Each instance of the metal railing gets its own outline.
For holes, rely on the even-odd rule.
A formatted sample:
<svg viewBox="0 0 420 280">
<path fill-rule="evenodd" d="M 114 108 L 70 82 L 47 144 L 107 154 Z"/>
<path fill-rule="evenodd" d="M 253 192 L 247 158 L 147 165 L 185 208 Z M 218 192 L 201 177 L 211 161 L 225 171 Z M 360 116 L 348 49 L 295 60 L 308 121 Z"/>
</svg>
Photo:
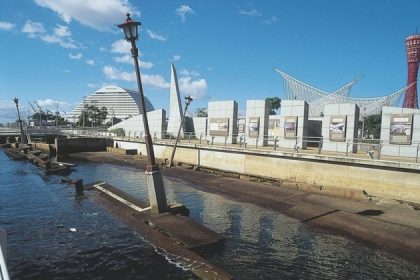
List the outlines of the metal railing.
<svg viewBox="0 0 420 280">
<path fill-rule="evenodd" d="M 226 136 L 214 136 L 203 134 L 196 134 L 193 132 L 184 132 L 180 138 L 179 143 L 187 143 L 214 146 L 235 147 L 242 149 L 269 150 L 279 151 L 277 150 L 289 151 L 296 154 L 303 153 L 308 153 L 329 154 L 334 153 L 339 156 L 349 157 L 354 156 L 362 157 L 370 159 L 382 159 L 384 148 L 394 149 L 403 147 L 412 149 L 407 159 L 407 154 L 403 155 L 388 153 L 386 156 L 394 158 L 392 160 L 400 161 L 415 160 L 418 164 L 420 153 L 420 141 L 412 141 L 410 145 L 394 144 L 379 139 L 349 138 L 334 141 L 323 137 L 296 137 L 288 139 L 284 139 L 277 136 L 272 136 L 266 135 L 253 138 L 242 134 L 238 134 Z M 102 137 L 132 141 L 142 141 L 144 134 L 142 131 L 109 131 L 105 128 L 72 128 L 64 127 L 60 129 L 60 133 L 75 137 Z M 151 129 L 151 134 L 154 142 L 173 143 L 177 137 L 174 133 L 158 131 Z M 327 143 L 341 143 L 342 148 L 337 150 L 331 149 L 331 145 L 328 146 Z"/>
</svg>

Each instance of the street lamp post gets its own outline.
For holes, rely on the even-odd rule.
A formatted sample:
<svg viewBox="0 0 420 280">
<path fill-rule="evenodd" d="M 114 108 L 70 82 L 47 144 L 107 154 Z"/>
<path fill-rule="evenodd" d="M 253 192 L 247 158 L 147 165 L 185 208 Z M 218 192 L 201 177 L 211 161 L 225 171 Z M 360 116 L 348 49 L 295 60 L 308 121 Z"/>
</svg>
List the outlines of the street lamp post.
<svg viewBox="0 0 420 280">
<path fill-rule="evenodd" d="M 181 129 L 184 123 L 186 112 L 188 107 L 191 103 L 193 100 L 190 95 L 185 97 L 185 103 L 186 105 L 183 114 L 178 132 L 177 137 L 175 141 L 174 146 L 169 163 L 168 162 L 168 167 L 171 167 L 173 164 L 173 160 L 177 146 L 178 141 L 179 141 Z"/>
<path fill-rule="evenodd" d="M 21 142 L 22 144 L 26 144 L 28 143 L 27 139 L 23 130 L 22 120 L 21 119 L 19 110 L 18 105 L 18 98 L 15 97 L 13 100 L 16 105 L 18 115 L 18 119 L 20 130 L 20 136 Z"/>
<path fill-rule="evenodd" d="M 152 141 L 150 135 L 144 96 L 141 80 L 138 58 L 138 50 L 135 42 L 138 38 L 138 28 L 141 24 L 140 22 L 132 21 L 129 13 L 127 13 L 126 22 L 118 25 L 118 27 L 123 29 L 126 40 L 131 43 L 131 51 L 135 66 L 136 75 L 140 100 L 140 108 L 142 116 L 144 129 L 144 139 L 146 146 L 147 156 L 148 160 L 145 173 L 150 205 L 152 213 L 161 213 L 167 211 L 167 204 L 165 190 L 161 171 L 156 163 L 154 153 Z"/>
</svg>

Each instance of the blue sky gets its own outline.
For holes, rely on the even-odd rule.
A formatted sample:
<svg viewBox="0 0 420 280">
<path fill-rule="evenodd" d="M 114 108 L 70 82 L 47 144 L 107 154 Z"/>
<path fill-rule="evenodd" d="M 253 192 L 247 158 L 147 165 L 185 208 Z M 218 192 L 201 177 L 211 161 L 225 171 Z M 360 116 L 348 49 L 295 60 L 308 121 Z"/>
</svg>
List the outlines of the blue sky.
<svg viewBox="0 0 420 280">
<path fill-rule="evenodd" d="M 420 0 L 374 0 L 334 1 L 330 0 L 308 1 L 298 0 L 232 1 L 213 0 L 181 1 L 171 0 L 139 1 L 117 0 L 0 0 L 0 122 L 14 121 L 15 115 L 13 97 L 19 97 L 24 116 L 28 111 L 28 101 L 37 100 L 40 105 L 55 110 L 57 103 L 60 111 L 69 111 L 87 95 L 106 84 L 115 84 L 125 88 L 136 89 L 133 66 L 127 45 L 122 40 L 124 34 L 113 25 L 123 22 L 127 11 L 133 13 L 133 18 L 142 22 L 141 39 L 137 42 L 141 53 L 141 69 L 145 94 L 157 108 L 167 108 L 169 100 L 170 62 L 177 68 L 182 94 L 192 94 L 195 98 L 191 106 L 191 112 L 213 100 L 237 100 L 242 113 L 247 99 L 261 99 L 272 96 L 284 97 L 283 80 L 272 68 L 278 68 L 318 88 L 333 91 L 359 75 L 365 75 L 353 88 L 352 95 L 369 97 L 387 95 L 405 86 L 407 75 L 404 39 L 420 28 Z"/>
</svg>

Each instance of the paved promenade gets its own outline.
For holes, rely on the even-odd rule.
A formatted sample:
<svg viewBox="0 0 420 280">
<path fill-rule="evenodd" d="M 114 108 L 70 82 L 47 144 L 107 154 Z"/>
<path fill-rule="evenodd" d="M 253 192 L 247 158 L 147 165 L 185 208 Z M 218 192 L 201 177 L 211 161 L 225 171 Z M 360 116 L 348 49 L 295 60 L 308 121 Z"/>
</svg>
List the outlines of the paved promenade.
<svg viewBox="0 0 420 280">
<path fill-rule="evenodd" d="M 416 263 L 420 263 L 420 205 L 376 197 L 370 197 L 360 200 L 353 200 L 297 190 L 295 182 L 284 182 L 279 186 L 253 182 L 226 177 L 205 172 L 194 171 L 186 168 L 176 167 L 164 169 L 163 174 L 169 177 L 190 181 L 191 185 L 200 190 L 221 195 L 237 201 L 246 202 L 269 208 L 297 219 L 310 226 L 362 242 L 369 246 L 375 247 L 403 257 Z M 113 154 L 108 152 L 99 152 L 95 153 L 79 153 L 72 156 L 93 161 L 125 165 L 134 165 L 140 168 L 144 168 L 146 162 L 144 157 L 138 156 Z"/>
</svg>

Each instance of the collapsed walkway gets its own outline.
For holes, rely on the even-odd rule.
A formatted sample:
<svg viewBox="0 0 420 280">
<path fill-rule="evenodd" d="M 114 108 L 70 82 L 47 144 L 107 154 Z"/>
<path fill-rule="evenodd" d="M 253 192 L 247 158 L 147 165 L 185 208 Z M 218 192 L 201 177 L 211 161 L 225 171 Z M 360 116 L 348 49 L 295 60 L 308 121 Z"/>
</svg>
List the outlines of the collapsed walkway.
<svg viewBox="0 0 420 280">
<path fill-rule="evenodd" d="M 297 219 L 306 224 L 336 234 L 360 241 L 367 245 L 387 251 L 417 263 L 420 263 L 420 206 L 415 204 L 369 196 L 355 200 L 318 194 L 314 192 L 302 191 L 302 184 L 294 182 L 282 182 L 279 186 L 227 177 L 207 172 L 199 172 L 180 167 L 164 169 L 164 176 L 179 178 L 191 182 L 192 186 L 200 190 L 225 196 L 236 201 L 251 203 L 280 212 Z M 128 165 L 134 165 L 140 168 L 144 168 L 146 163 L 145 158 L 140 156 L 124 155 L 106 152 L 92 152 L 72 154 L 73 157 L 98 162 Z M 306 190 L 312 189 L 306 186 Z"/>
</svg>

